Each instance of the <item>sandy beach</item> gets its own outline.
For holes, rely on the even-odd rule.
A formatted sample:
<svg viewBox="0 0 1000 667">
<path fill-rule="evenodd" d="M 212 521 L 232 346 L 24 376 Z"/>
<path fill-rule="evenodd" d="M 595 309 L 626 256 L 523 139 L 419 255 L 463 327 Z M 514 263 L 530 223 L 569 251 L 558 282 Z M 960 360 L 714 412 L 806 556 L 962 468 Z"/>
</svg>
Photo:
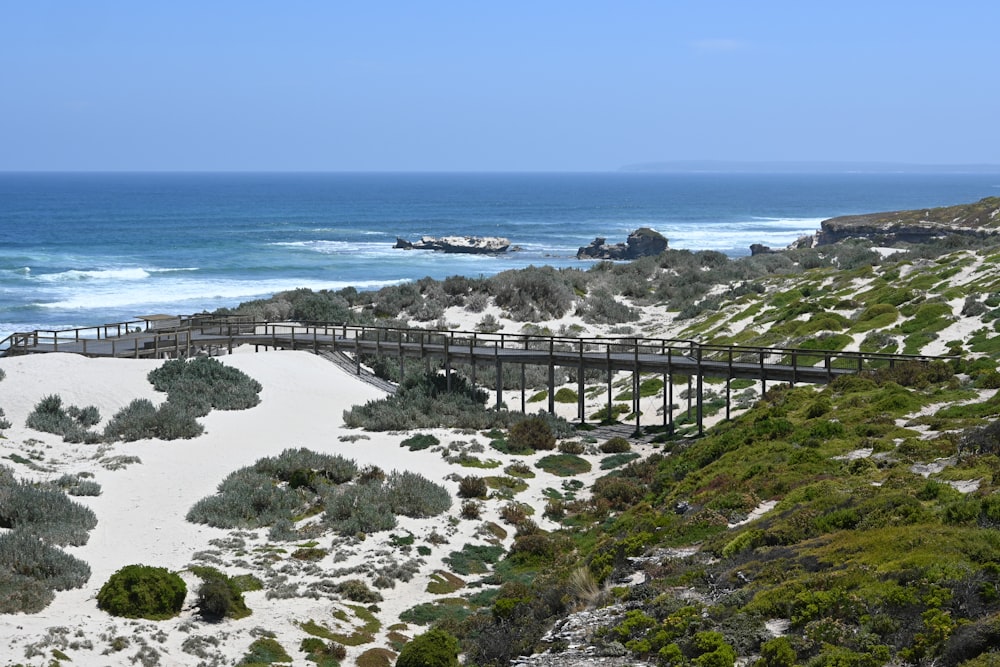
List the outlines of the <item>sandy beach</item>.
<svg viewBox="0 0 1000 667">
<path fill-rule="evenodd" d="M 406 433 L 364 433 L 343 427 L 343 410 L 384 394 L 329 362 L 308 352 L 240 350 L 220 360 L 243 371 L 263 385 L 260 405 L 245 411 L 214 411 L 202 420 L 206 433 L 194 439 L 92 445 L 63 443 L 61 437 L 28 429 L 24 420 L 40 399 L 53 393 L 62 396 L 65 405 L 95 406 L 106 420 L 134 398 L 164 399 L 145 378 L 162 361 L 93 359 L 58 353 L 0 359 L 6 377 L 0 384 L 0 401 L 12 426 L 0 442 L 0 455 L 19 478 L 45 482 L 67 473 L 90 473 L 103 490 L 100 496 L 75 498 L 95 511 L 99 520 L 86 545 L 66 550 L 89 564 L 93 573 L 84 588 L 60 592 L 47 608 L 36 614 L 0 615 L 0 637 L 4 639 L 3 664 L 47 664 L 57 649 L 76 665 L 130 665 L 144 659 L 159 665 L 233 664 L 243 656 L 256 635 L 271 632 L 299 664 L 308 664 L 297 646 L 307 636 L 300 624 L 311 620 L 350 634 L 361 622 L 336 620 L 333 614 L 351 602 L 336 597 L 274 596 L 274 587 L 304 589 L 315 578 L 365 579 L 365 575 L 332 575 L 367 563 L 419 562 L 417 575 L 384 591 L 376 615 L 381 625 L 373 641 L 348 648 L 348 661 L 374 646 L 390 648 L 389 627 L 409 637 L 423 628 L 397 624 L 400 612 L 436 597 L 426 590 L 434 571 L 448 569 L 441 559 L 467 545 L 499 541 L 482 527 L 488 522 L 499 523 L 500 499 L 485 501 L 480 520 L 461 520 L 456 480 L 458 476 L 502 474 L 502 466 L 492 470 L 469 469 L 449 462 L 435 449 L 414 452 L 399 446 Z M 327 536 L 317 541 L 330 554 L 306 565 L 286 556 L 296 545 L 269 543 L 266 531 L 229 531 L 186 522 L 185 515 L 194 503 L 211 494 L 228 474 L 263 457 L 300 447 L 354 459 L 360 467 L 374 464 L 386 472 L 409 469 L 447 487 L 454 497 L 448 514 L 424 520 L 401 517 L 396 529 L 359 540 Z M 245 593 L 252 616 L 213 624 L 203 621 L 193 606 L 199 579 L 184 573 L 190 591 L 181 616 L 158 622 L 117 619 L 98 609 L 94 596 L 112 573 L 129 564 L 155 565 L 183 573 L 192 564 L 213 565 L 230 575 L 253 574 L 268 582 L 264 590 Z M 504 466 L 515 460 L 531 465 L 540 455 L 510 457 L 489 448 L 482 436 L 435 431 L 443 446 L 469 447 Z M 543 528 L 554 528 L 542 515 L 545 488 L 559 488 L 563 479 L 539 469 L 516 499 L 535 507 L 535 519 Z M 393 543 L 391 536 L 408 534 L 430 554 L 420 556 Z M 602 473 L 593 454 L 593 472 L 576 477 L 586 484 Z M 508 547 L 514 530 L 507 525 L 509 536 L 499 542 Z"/>
</svg>

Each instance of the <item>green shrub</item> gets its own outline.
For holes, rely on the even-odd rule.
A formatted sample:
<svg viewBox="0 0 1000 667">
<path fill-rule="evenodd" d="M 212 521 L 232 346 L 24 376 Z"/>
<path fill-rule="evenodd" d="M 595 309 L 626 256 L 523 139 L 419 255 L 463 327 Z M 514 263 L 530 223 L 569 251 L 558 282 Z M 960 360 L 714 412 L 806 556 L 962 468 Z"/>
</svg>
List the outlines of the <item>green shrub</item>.
<svg viewBox="0 0 1000 667">
<path fill-rule="evenodd" d="M 336 592 L 341 595 L 352 601 L 367 604 L 373 604 L 383 601 L 383 596 L 376 591 L 371 590 L 365 582 L 359 579 L 352 579 L 337 583 L 335 588 Z"/>
<path fill-rule="evenodd" d="M 529 321 L 534 322 L 561 318 L 575 299 L 573 289 L 566 281 L 567 273 L 548 267 L 529 267 L 524 269 L 505 271 L 488 278 L 488 287 L 496 305 L 508 312 L 511 318 L 517 321 Z"/>
<path fill-rule="evenodd" d="M 536 462 L 536 467 L 558 476 L 572 476 L 588 472 L 592 469 L 591 464 L 587 461 L 577 456 L 568 454 L 547 455 Z"/>
<path fill-rule="evenodd" d="M 97 523 L 97 517 L 91 509 L 67 497 L 63 491 L 49 487 L 39 487 L 23 481 L 17 481 L 7 468 L 0 466 L 0 528 L 10 528 L 38 537 L 50 544 L 79 546 L 87 543 L 90 531 Z"/>
<path fill-rule="evenodd" d="M 310 478 L 314 487 L 317 477 L 334 484 L 341 484 L 351 481 L 359 471 L 355 462 L 342 456 L 319 453 L 305 448 L 283 450 L 277 457 L 266 457 L 258 460 L 252 467 L 254 471 L 268 476 L 276 480 L 291 483 L 296 476 Z"/>
<path fill-rule="evenodd" d="M 210 408 L 225 410 L 238 410 L 251 408 L 258 404 L 261 385 L 241 371 L 223 364 L 213 357 L 197 357 L 190 360 L 177 359 L 167 361 L 160 367 L 150 372 L 147 377 L 157 391 L 167 392 L 169 402 L 189 405 L 196 416 L 205 416 L 207 410 L 200 414 L 206 401 Z"/>
<path fill-rule="evenodd" d="M 129 618 L 142 618 L 150 620 L 162 620 L 176 615 L 181 611 L 187 590 L 184 581 L 175 573 L 169 571 L 164 568 L 137 564 L 123 567 L 113 574 L 101 588 L 97 596 L 98 607 L 112 615 Z"/>
<path fill-rule="evenodd" d="M 267 637 L 263 637 L 255 640 L 250 646 L 247 653 L 237 664 L 237 666 L 265 665 L 277 663 L 291 663 L 292 659 L 281 645 L 275 639 Z"/>
<path fill-rule="evenodd" d="M 505 548 L 501 546 L 465 544 L 461 551 L 454 551 L 442 560 L 456 573 L 462 575 L 481 574 L 488 571 L 488 565 L 496 564 L 505 552 Z"/>
<path fill-rule="evenodd" d="M 36 430 L 63 436 L 64 441 L 74 443 L 86 442 L 95 443 L 100 441 L 100 437 L 97 433 L 86 430 L 89 427 L 95 425 L 101 420 L 97 408 L 90 406 L 83 408 L 73 406 L 63 409 L 61 396 L 55 395 L 50 395 L 43 398 L 34 408 L 27 418 L 26 423 L 28 427 Z"/>
<path fill-rule="evenodd" d="M 0 534 L 0 613 L 33 613 L 41 610 L 51 602 L 54 590 L 66 590 L 83 586 L 90 579 L 91 569 L 86 563 L 18 529 Z"/>
<path fill-rule="evenodd" d="M 416 434 L 401 441 L 400 446 L 409 448 L 412 452 L 426 449 L 440 444 L 440 440 L 432 434 Z"/>
<path fill-rule="evenodd" d="M 403 647 L 396 662 L 396 667 L 458 667 L 459 644 L 455 637 L 443 629 L 432 629 L 415 637 Z"/>
<path fill-rule="evenodd" d="M 197 421 L 194 416 L 181 407 L 168 401 L 156 407 L 147 399 L 135 399 L 115 414 L 105 427 L 103 434 L 104 440 L 109 442 L 120 441 L 130 442 L 142 439 L 159 439 L 166 440 L 195 438 L 203 433 L 203 428 Z"/>
<path fill-rule="evenodd" d="M 629 441 L 623 437 L 615 436 L 602 443 L 599 448 L 602 453 L 618 453 L 629 452 L 631 448 Z"/>
<path fill-rule="evenodd" d="M 484 498 L 488 492 L 487 482 L 484 478 L 477 476 L 465 476 L 459 482 L 459 488 L 458 495 L 462 498 Z"/>
<path fill-rule="evenodd" d="M 302 640 L 300 646 L 300 650 L 307 654 L 307 660 L 317 663 L 318 667 L 337 667 L 340 660 L 346 659 L 346 648 L 341 644 L 332 641 L 326 642 L 316 637 L 309 637 Z"/>
<path fill-rule="evenodd" d="M 308 490 L 294 489 L 289 486 L 276 484 L 273 478 L 250 468 L 243 468 L 232 473 L 218 486 L 218 494 L 201 499 L 188 511 L 186 518 L 189 522 L 206 524 L 214 527 L 231 529 L 236 528 L 250 529 L 273 525 L 283 519 L 289 519 L 304 510 L 309 499 Z"/>
<path fill-rule="evenodd" d="M 550 450 L 555 448 L 556 438 L 548 422 L 540 416 L 532 416 L 521 420 L 511 427 L 508 439 L 508 443 L 516 450 Z"/>
<path fill-rule="evenodd" d="M 71 496 L 99 496 L 101 493 L 101 485 L 91 480 L 83 479 L 83 475 L 64 474 L 54 482 L 55 486 L 61 489 Z M 88 472 L 87 476 L 92 476 Z"/>
<path fill-rule="evenodd" d="M 574 404 L 578 402 L 578 396 L 577 392 L 571 389 L 564 387 L 557 390 L 554 396 L 554 401 L 558 403 Z"/>
<path fill-rule="evenodd" d="M 235 619 L 243 618 L 251 614 L 245 602 L 239 581 L 229 577 L 215 568 L 199 566 L 191 568 L 191 571 L 203 580 L 198 590 L 196 605 L 201 615 L 209 621 L 217 621 L 227 617 Z"/>
</svg>

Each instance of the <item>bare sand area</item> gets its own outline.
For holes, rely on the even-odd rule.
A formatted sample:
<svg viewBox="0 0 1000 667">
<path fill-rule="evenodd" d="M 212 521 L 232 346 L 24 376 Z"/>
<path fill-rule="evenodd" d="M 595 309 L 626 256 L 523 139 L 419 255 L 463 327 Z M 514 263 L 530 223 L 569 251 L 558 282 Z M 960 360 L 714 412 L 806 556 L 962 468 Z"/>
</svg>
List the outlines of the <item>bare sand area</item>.
<svg viewBox="0 0 1000 667">
<path fill-rule="evenodd" d="M 552 529 L 543 515 L 546 488 L 560 489 L 564 479 L 533 467 L 538 455 L 511 457 L 490 448 L 482 435 L 435 430 L 442 446 L 415 452 L 400 446 L 407 433 L 366 433 L 345 428 L 342 415 L 346 408 L 383 396 L 382 392 L 316 355 L 296 351 L 240 352 L 219 359 L 262 383 L 261 404 L 244 411 L 213 411 L 201 420 L 205 434 L 189 440 L 120 442 L 113 444 L 68 444 L 58 436 L 26 428 L 25 418 L 43 397 L 57 393 L 66 405 L 96 406 L 105 420 L 135 398 L 163 401 L 145 376 L 162 361 L 91 359 L 73 355 L 55 354 L 1 359 L 0 404 L 11 424 L 0 441 L 0 462 L 22 479 L 45 482 L 66 474 L 90 473 L 103 490 L 99 496 L 74 498 L 94 510 L 99 520 L 86 545 L 65 550 L 90 565 L 93 574 L 82 588 L 57 593 L 54 601 L 40 613 L 0 615 L 0 665 L 46 665 L 63 654 L 75 665 L 220 665 L 237 663 L 256 637 L 273 635 L 299 665 L 312 664 L 299 649 L 308 620 L 349 635 L 367 624 L 351 602 L 309 584 L 320 580 L 372 579 L 372 570 L 413 567 L 412 577 L 379 591 L 385 599 L 377 605 L 378 626 L 371 641 L 348 647 L 347 665 L 372 647 L 393 648 L 392 630 L 409 637 L 422 631 L 421 626 L 398 624 L 400 612 L 437 597 L 426 590 L 436 571 L 449 569 L 442 559 L 468 544 L 510 544 L 514 530 L 504 537 L 483 529 L 489 523 L 499 527 L 502 500 L 485 501 L 479 520 L 461 519 L 457 478 L 468 474 L 503 475 L 502 467 L 516 460 L 532 467 L 535 475 L 516 499 L 533 507 L 538 525 Z M 230 531 L 187 522 L 184 516 L 197 501 L 212 494 L 229 473 L 289 448 L 303 448 L 343 456 L 386 471 L 409 470 L 445 486 L 454 496 L 448 513 L 427 520 L 401 517 L 396 529 L 358 539 L 326 535 L 315 545 L 329 552 L 321 560 L 303 562 L 289 556 L 298 545 L 271 543 L 266 531 Z M 189 586 L 185 609 L 177 618 L 157 622 L 116 618 L 98 609 L 95 596 L 111 574 L 129 564 L 154 565 L 181 572 Z M 264 590 L 245 593 L 251 616 L 209 624 L 200 617 L 194 604 L 198 579 L 184 571 L 193 564 L 211 565 L 231 575 L 253 574 L 265 582 Z M 501 464 L 494 470 L 477 470 L 447 462 L 446 457 L 462 450 Z M 577 477 L 585 490 L 600 473 L 600 454 L 592 451 L 593 472 Z M 401 546 L 398 538 L 413 535 L 412 546 Z"/>
</svg>

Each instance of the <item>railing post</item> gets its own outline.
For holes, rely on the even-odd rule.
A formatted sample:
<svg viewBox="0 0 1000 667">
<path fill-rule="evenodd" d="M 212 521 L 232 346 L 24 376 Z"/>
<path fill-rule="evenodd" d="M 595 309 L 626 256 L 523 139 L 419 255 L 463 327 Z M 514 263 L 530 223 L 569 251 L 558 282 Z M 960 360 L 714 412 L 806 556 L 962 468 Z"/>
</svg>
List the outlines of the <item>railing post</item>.
<svg viewBox="0 0 1000 667">
<path fill-rule="evenodd" d="M 794 386 L 796 382 L 797 378 L 797 350 L 793 349 L 791 352 L 792 372 L 792 380 L 791 384 Z"/>
<path fill-rule="evenodd" d="M 451 393 L 452 387 L 450 352 L 450 345 L 452 334 L 450 331 L 449 335 L 444 337 L 444 356 L 446 379 L 446 390 Z"/>
<path fill-rule="evenodd" d="M 611 353 L 611 343 L 606 343 L 606 352 L 607 356 L 606 363 L 607 389 L 607 413 L 606 420 L 610 422 L 612 419 L 612 376 Z"/>
<path fill-rule="evenodd" d="M 585 396 L 585 370 L 583 356 L 583 340 L 577 341 L 578 347 L 578 407 L 578 418 L 581 424 L 585 424 L 585 404 L 584 400 Z"/>
<path fill-rule="evenodd" d="M 496 387 L 497 401 L 496 408 L 499 410 L 503 402 L 502 399 L 503 381 L 502 374 L 502 362 L 498 347 L 494 344 L 496 371 Z M 501 346 L 503 342 L 501 338 Z"/>
<path fill-rule="evenodd" d="M 726 419 L 728 422 L 731 418 L 731 382 L 733 374 L 733 347 L 728 345 L 728 368 L 726 384 Z"/>
<path fill-rule="evenodd" d="M 673 393 L 672 370 L 672 347 L 667 349 L 668 360 L 667 365 L 667 385 L 665 388 L 665 408 L 668 432 L 672 435 L 674 431 L 673 416 Z"/>
<path fill-rule="evenodd" d="M 476 342 L 476 333 L 475 332 L 470 340 L 470 362 L 472 367 L 471 378 L 473 387 L 475 387 L 477 383 L 476 372 L 476 356 L 475 352 Z"/>
<path fill-rule="evenodd" d="M 554 350 L 554 340 L 551 336 L 549 339 L 549 354 L 548 377 L 548 389 L 549 387 L 548 403 L 549 413 L 555 415 L 555 390 L 554 381 L 555 377 Z M 522 389 L 522 398 L 523 396 L 523 387 Z M 523 363 L 522 365 L 522 373 L 523 371 Z"/>
<path fill-rule="evenodd" d="M 640 374 L 639 351 L 639 340 L 637 337 L 634 342 L 635 343 L 634 350 L 633 383 L 633 409 L 635 413 L 636 423 L 636 432 L 637 436 L 641 432 L 640 405 Z"/>
<path fill-rule="evenodd" d="M 703 435 L 703 384 L 702 361 L 702 349 L 700 345 L 697 349 L 697 368 L 698 372 L 697 389 L 697 418 L 698 432 L 699 436 Z"/>
</svg>

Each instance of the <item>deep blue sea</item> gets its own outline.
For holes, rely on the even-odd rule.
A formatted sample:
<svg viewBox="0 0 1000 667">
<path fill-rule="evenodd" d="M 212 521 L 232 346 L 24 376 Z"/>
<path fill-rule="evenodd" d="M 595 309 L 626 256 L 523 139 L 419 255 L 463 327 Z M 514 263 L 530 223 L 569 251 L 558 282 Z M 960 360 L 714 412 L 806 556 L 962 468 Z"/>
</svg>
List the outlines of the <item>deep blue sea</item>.
<svg viewBox="0 0 1000 667">
<path fill-rule="evenodd" d="M 650 226 L 665 235 L 673 248 L 717 250 L 735 256 L 748 254 L 752 242 L 780 247 L 816 230 L 823 219 L 839 215 L 949 205 L 1000 195 L 1000 174 L 822 174 L 624 173 L 571 174 L 209 173 L 0 173 L 0 340 L 11 332 L 131 320 L 149 313 L 188 313 L 225 306 L 292 288 L 373 288 L 426 276 L 485 275 L 526 265 L 588 266 L 574 258 L 577 249 L 599 236 L 618 243 L 637 227 Z M 450 255 L 393 249 L 397 235 L 414 241 L 422 235 L 505 236 L 521 250 L 496 257 Z"/>
</svg>

